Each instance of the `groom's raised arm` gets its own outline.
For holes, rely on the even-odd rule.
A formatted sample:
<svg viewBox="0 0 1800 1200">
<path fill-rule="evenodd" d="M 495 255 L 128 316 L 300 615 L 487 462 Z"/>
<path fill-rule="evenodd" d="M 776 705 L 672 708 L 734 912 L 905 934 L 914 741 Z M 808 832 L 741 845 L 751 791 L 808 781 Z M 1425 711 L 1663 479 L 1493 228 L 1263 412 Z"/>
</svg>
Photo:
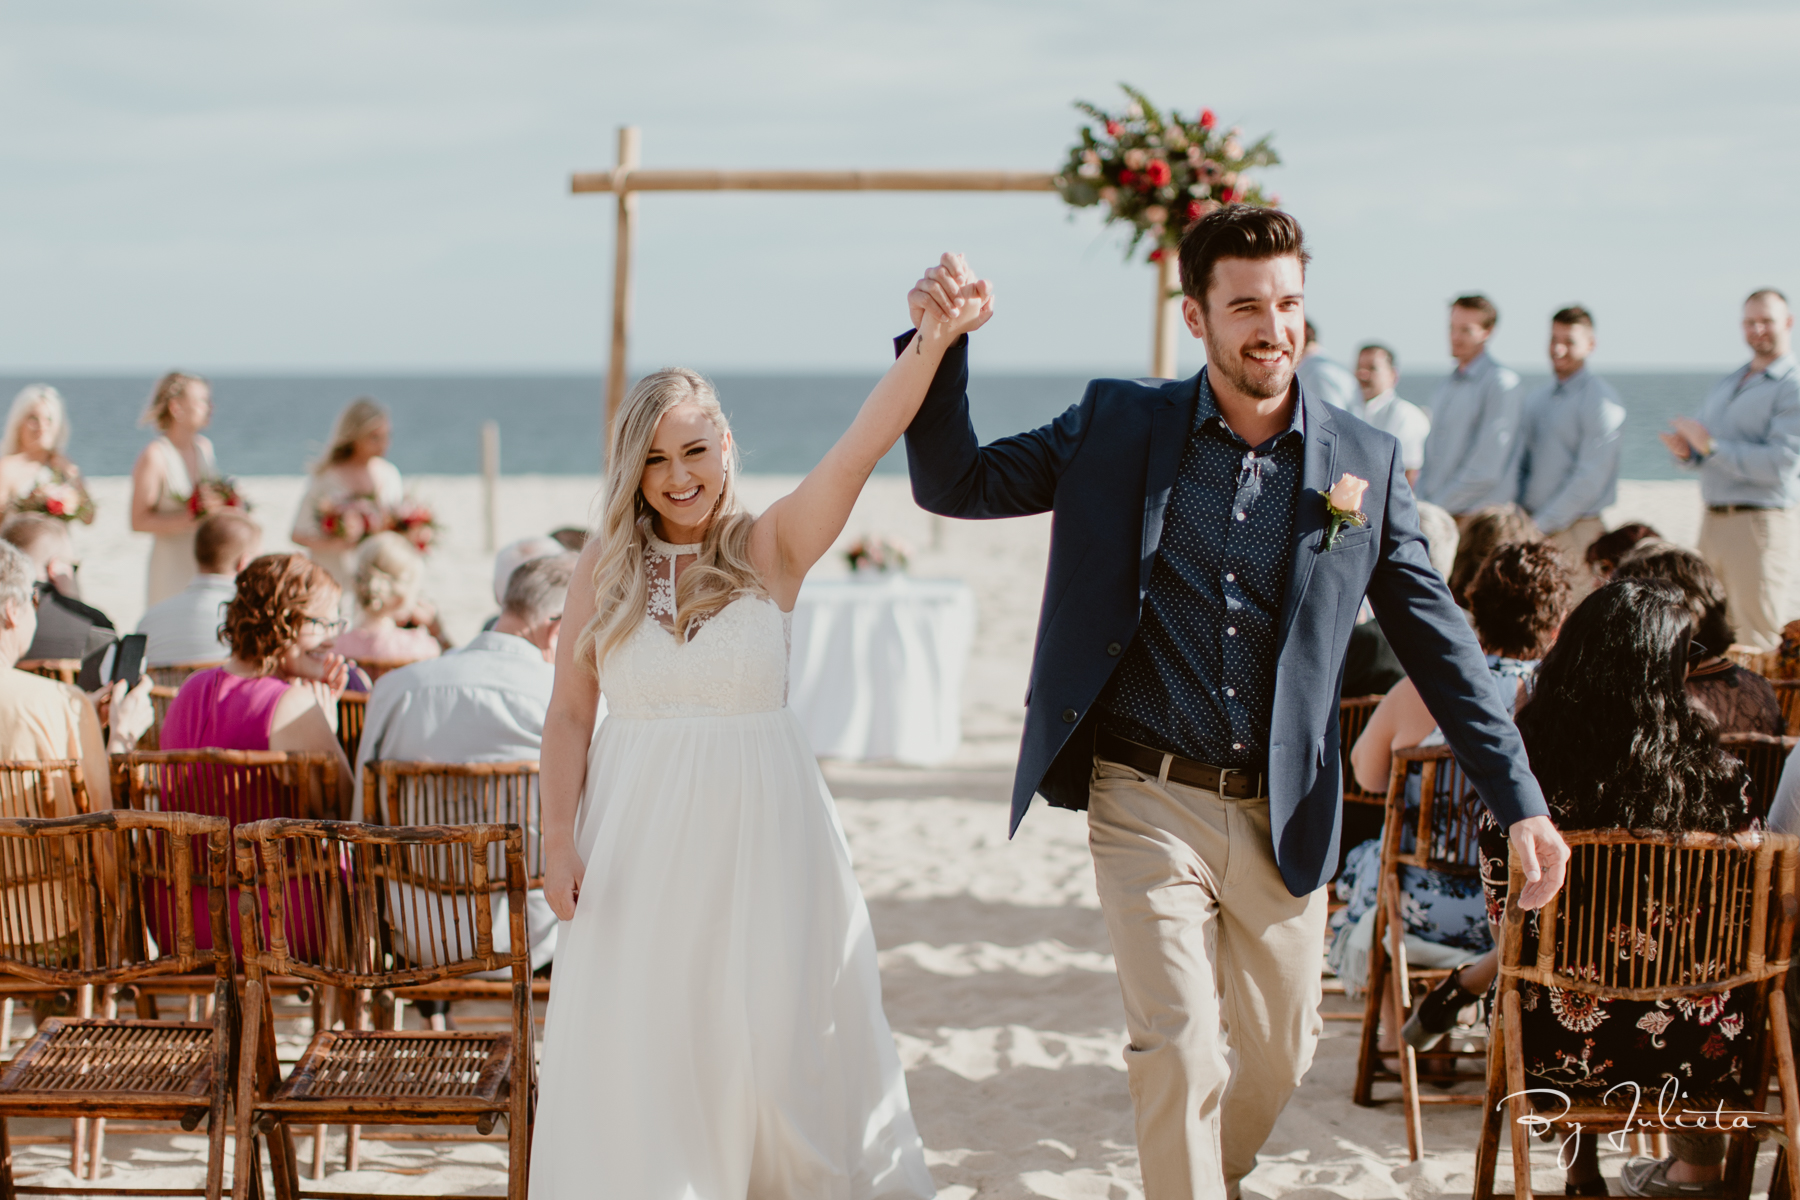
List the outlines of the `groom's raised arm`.
<svg viewBox="0 0 1800 1200">
<path fill-rule="evenodd" d="M 914 499 L 924 510 L 944 516 L 973 519 L 1021 516 L 1049 511 L 1053 507 L 1057 482 L 1080 445 L 1093 414 L 1095 385 L 1090 383 L 1083 400 L 1043 427 L 980 446 L 970 418 L 967 394 L 969 341 L 966 334 L 946 351 L 917 415 L 904 434 Z M 904 352 L 915 334 L 911 330 L 895 339 L 896 355 Z"/>
</svg>

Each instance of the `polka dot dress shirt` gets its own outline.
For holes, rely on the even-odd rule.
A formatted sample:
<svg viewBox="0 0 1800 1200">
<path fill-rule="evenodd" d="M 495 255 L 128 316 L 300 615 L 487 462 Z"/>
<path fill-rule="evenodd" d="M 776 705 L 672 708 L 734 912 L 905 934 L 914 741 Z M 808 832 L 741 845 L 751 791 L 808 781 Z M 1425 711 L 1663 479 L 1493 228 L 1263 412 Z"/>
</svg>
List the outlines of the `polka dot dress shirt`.
<svg viewBox="0 0 1800 1200">
<path fill-rule="evenodd" d="M 1203 371 L 1192 430 L 1183 451 L 1142 610 L 1139 629 L 1100 701 L 1102 728 L 1121 737 L 1215 766 L 1260 771 L 1266 768 L 1276 669 L 1278 625 L 1291 562 L 1291 540 L 1304 453 L 1304 415 L 1298 403 L 1289 429 L 1253 448 L 1225 424 Z"/>
</svg>

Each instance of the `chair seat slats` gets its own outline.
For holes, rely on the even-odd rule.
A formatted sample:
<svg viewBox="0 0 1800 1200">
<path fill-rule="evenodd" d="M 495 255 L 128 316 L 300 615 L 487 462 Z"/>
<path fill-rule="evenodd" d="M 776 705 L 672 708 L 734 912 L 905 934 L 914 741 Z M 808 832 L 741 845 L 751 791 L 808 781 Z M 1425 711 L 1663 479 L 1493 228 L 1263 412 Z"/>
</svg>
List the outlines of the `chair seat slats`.
<svg viewBox="0 0 1800 1200">
<path fill-rule="evenodd" d="M 336 1031 L 317 1036 L 273 1099 L 277 1102 L 304 1099 L 324 1101 L 353 1098 L 465 1098 L 499 1101 L 513 1052 L 511 1034 L 427 1033 L 392 1031 Z"/>
<path fill-rule="evenodd" d="M 50 1018 L 0 1077 L 0 1091 L 17 1098 L 74 1093 L 167 1097 L 187 1096 L 204 1105 L 212 1078 L 215 1032 L 212 1024 Z"/>
</svg>

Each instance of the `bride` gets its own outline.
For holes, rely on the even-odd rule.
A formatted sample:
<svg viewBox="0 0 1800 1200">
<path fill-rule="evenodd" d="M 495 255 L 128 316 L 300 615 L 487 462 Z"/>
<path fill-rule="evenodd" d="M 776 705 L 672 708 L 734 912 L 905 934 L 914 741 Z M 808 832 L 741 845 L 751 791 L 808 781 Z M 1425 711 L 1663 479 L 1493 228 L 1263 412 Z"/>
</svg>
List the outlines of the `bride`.
<svg viewBox="0 0 1800 1200">
<path fill-rule="evenodd" d="M 641 1200 L 863 1200 L 934 1195 L 881 998 L 874 939 L 832 800 L 799 724 L 786 706 L 787 620 L 807 571 L 836 540 L 867 477 L 914 417 L 947 346 L 991 317 L 993 290 L 953 254 L 943 264 L 960 285 L 954 316 L 928 315 L 842 437 L 793 492 L 753 518 L 741 504 L 732 436 L 711 385 L 691 370 L 667 369 L 640 380 L 619 411 L 598 529 L 582 553 L 564 616 L 580 637 L 562 639 L 542 751 L 545 896 L 564 924 L 546 1021 L 530 1175 L 533 1200 L 618 1196 Z M 610 715 L 595 729 L 597 699 L 604 692 Z"/>
</svg>

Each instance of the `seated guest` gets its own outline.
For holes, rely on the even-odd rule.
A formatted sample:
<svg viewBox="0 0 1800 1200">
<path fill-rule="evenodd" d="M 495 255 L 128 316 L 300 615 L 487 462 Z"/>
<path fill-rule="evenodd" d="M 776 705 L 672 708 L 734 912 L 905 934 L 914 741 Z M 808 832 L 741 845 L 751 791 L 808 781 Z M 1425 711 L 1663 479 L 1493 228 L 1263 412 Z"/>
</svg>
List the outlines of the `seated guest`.
<svg viewBox="0 0 1800 1200">
<path fill-rule="evenodd" d="M 581 546 L 569 547 L 554 535 L 546 537 L 527 537 L 504 546 L 496 553 L 493 580 L 493 592 L 496 605 L 504 607 L 506 590 L 514 572 L 526 563 L 535 559 L 557 556 L 569 548 L 579 553 Z M 500 617 L 498 612 L 483 624 L 483 631 L 493 629 Z"/>
<path fill-rule="evenodd" d="M 566 593 L 573 573 L 574 554 L 530 560 L 512 574 L 497 625 L 450 654 L 390 672 L 377 681 L 371 693 L 358 755 L 357 798 L 352 819 L 364 820 L 363 765 L 376 760 L 425 761 L 449 763 L 537 761 L 555 674 L 553 665 Z M 559 924 L 538 890 L 529 893 L 527 920 L 534 970 L 552 960 Z M 502 908 L 495 917 L 496 939 L 507 928 Z"/>
<path fill-rule="evenodd" d="M 1544 536 L 1524 509 L 1516 504 L 1483 506 L 1459 524 L 1461 535 L 1448 581 L 1452 595 L 1463 608 L 1468 609 L 1467 589 L 1489 555 L 1501 544 L 1542 541 Z"/>
<path fill-rule="evenodd" d="M 147 609 L 136 630 L 147 636 L 145 662 L 151 666 L 222 661 L 231 654 L 221 635 L 224 609 L 235 593 L 235 578 L 260 552 L 261 532 L 255 522 L 238 510 L 224 510 L 204 518 L 197 527 L 194 540 L 197 574 L 183 591 Z"/>
<path fill-rule="evenodd" d="M 41 590 L 34 586 L 35 563 L 12 544 L 0 540 L 0 761 L 79 760 L 92 811 L 113 808 L 108 752 L 128 752 L 153 719 L 147 688 L 133 692 L 131 701 L 124 700 L 122 682 L 114 690 L 113 744 L 108 747 L 94 703 L 76 687 L 15 668 L 35 635 Z M 49 811 L 20 811 L 10 806 L 0 807 L 0 817 L 65 817 L 76 813 L 73 797 L 64 787 L 53 799 Z"/>
<path fill-rule="evenodd" d="M 1651 527 L 1640 522 L 1630 522 L 1602 535 L 1589 545 L 1585 553 L 1586 564 L 1594 575 L 1597 583 L 1604 583 L 1610 579 L 1619 562 L 1640 542 L 1651 539 L 1661 540 L 1661 535 Z"/>
<path fill-rule="evenodd" d="M 438 656 L 444 647 L 427 628 L 412 627 L 414 622 L 430 626 L 436 623 L 436 612 L 421 599 L 424 563 L 417 549 L 401 534 L 385 532 L 368 537 L 357 550 L 354 561 L 354 585 L 360 616 L 357 626 L 337 638 L 333 648 L 347 658 L 371 662 L 409 663 Z"/>
<path fill-rule="evenodd" d="M 1726 595 L 1721 582 L 1697 552 L 1659 540 L 1647 538 L 1619 561 L 1611 578 L 1662 579 L 1681 588 L 1696 626 L 1693 636 L 1696 652 L 1703 655 L 1690 664 L 1686 687 L 1693 702 L 1716 721 L 1719 733 L 1758 733 L 1780 736 L 1786 733 L 1786 724 L 1775 689 L 1766 678 L 1725 658 L 1721 652 L 1733 643 L 1735 635 L 1727 615 Z"/>
<path fill-rule="evenodd" d="M 1477 635 L 1497 683 L 1516 705 L 1568 609 L 1570 586 L 1562 559 L 1546 542 L 1505 544 L 1490 555 L 1468 590 Z M 1408 958 L 1418 966 L 1455 966 L 1469 961 L 1493 946 L 1479 880 L 1409 867 L 1402 874 Z M 1405 679 L 1384 697 L 1350 754 L 1357 783 L 1366 791 L 1387 794 L 1395 749 L 1443 743 L 1436 722 L 1411 681 Z M 1344 924 L 1332 946 L 1330 962 L 1349 990 L 1362 988 L 1378 892 L 1382 846 L 1377 838 L 1350 851 L 1337 887 L 1348 903 Z M 1408 820 L 1417 821 L 1418 774 L 1416 768 L 1407 782 Z M 1393 1029 L 1398 1013 L 1391 1013 L 1387 1029 Z"/>
<path fill-rule="evenodd" d="M 1369 606 L 1365 603 L 1350 636 L 1340 694 L 1344 698 L 1385 694 L 1406 675 Z M 1447 577 L 1455 556 L 1458 534 L 1454 518 L 1444 509 L 1428 502 L 1418 502 L 1420 528 L 1426 539 L 1430 561 L 1441 576 Z"/>
<path fill-rule="evenodd" d="M 165 717 L 160 744 L 163 750 L 212 748 L 326 754 L 335 764 L 340 797 L 351 795 L 349 764 L 336 735 L 337 701 L 348 679 L 346 660 L 325 648 L 343 625 L 337 614 L 341 591 L 325 569 L 300 554 L 270 554 L 255 559 L 238 574 L 236 592 L 225 608 L 223 636 L 232 653 L 224 665 L 199 671 L 183 682 Z"/>
<path fill-rule="evenodd" d="M 1660 579 L 1621 579 L 1609 583 L 1577 606 L 1541 665 L 1532 697 L 1517 717 L 1520 733 L 1558 829 L 1730 833 L 1745 829 L 1751 822 L 1741 764 L 1722 752 L 1710 721 L 1689 700 L 1684 679 L 1695 625 L 1683 591 Z M 1728 1081 L 1747 1080 L 1757 1067 L 1743 1057 L 1751 1038 L 1740 1038 L 1745 997 L 1735 993 L 1694 1003 L 1640 1002 L 1579 997 L 1580 1005 L 1545 999 L 1536 984 L 1522 984 L 1526 1087 L 1558 1089 L 1581 1103 L 1624 1081 L 1636 1082 L 1648 1097 L 1671 1079 L 1680 1094 L 1698 1099 Z M 1722 1179 L 1724 1136 L 1718 1133 L 1671 1134 L 1671 1159 L 1633 1158 L 1621 1169 L 1625 1192 L 1633 1196 L 1704 1195 Z M 1480 820 L 1490 917 L 1498 927 L 1508 895 L 1507 836 L 1484 811 Z M 1593 1134 L 1583 1134 L 1567 1174 L 1568 1195 L 1604 1195 Z M 1490 985 L 1494 967 L 1462 971 L 1463 996 L 1445 1001 L 1464 1005 Z M 1524 953 L 1535 954 L 1537 915 L 1526 917 Z M 1579 914 L 1586 897 L 1566 891 L 1561 904 Z"/>
<path fill-rule="evenodd" d="M 114 642 L 114 624 L 103 612 L 82 602 L 76 574 L 79 568 L 65 523 L 54 518 L 32 513 L 14 515 L 0 526 L 0 538 L 28 555 L 41 598 L 34 640 L 21 656 L 22 660 L 82 659 Z"/>
</svg>

